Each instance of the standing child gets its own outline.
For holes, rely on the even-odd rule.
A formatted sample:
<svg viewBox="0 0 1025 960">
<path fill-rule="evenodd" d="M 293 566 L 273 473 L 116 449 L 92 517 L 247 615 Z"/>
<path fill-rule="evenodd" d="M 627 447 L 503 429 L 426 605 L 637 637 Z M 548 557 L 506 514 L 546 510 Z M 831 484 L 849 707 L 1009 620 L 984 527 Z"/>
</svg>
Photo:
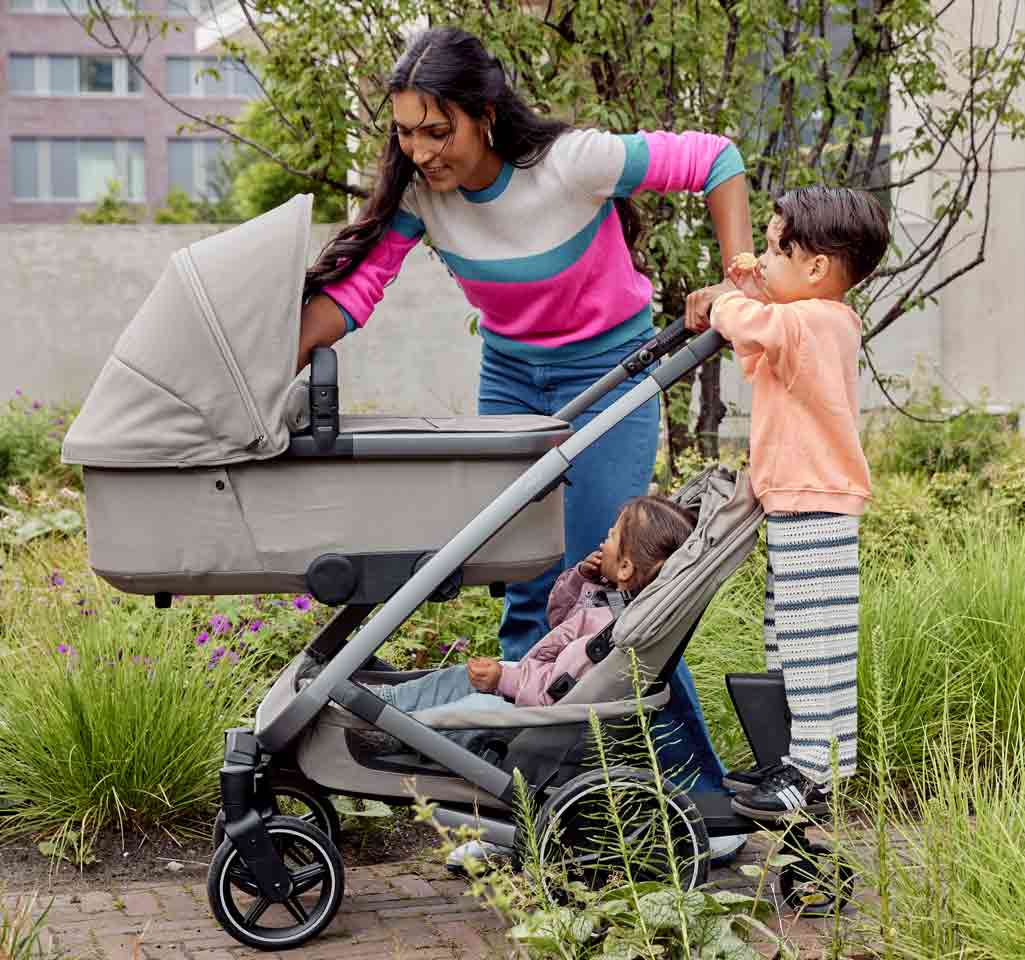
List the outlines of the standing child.
<svg viewBox="0 0 1025 960">
<path fill-rule="evenodd" d="M 861 319 L 844 301 L 845 293 L 873 272 L 889 246 L 886 214 L 873 196 L 849 189 L 815 187 L 791 190 L 779 198 L 766 231 L 767 251 L 757 260 L 734 259 L 728 274 L 738 289 L 716 298 L 709 324 L 731 343 L 747 380 L 753 385 L 750 449 L 752 485 L 767 515 L 768 568 L 766 582 L 764 632 L 768 670 L 781 670 L 792 721 L 789 754 L 769 769 L 731 773 L 723 782 L 739 791 L 732 801 L 734 811 L 759 820 L 775 821 L 798 811 L 825 812 L 832 776 L 832 744 L 837 743 L 839 777 L 855 773 L 857 746 L 857 657 L 859 595 L 858 522 L 870 493 L 869 471 L 858 437 L 858 357 L 861 340 Z M 704 329 L 708 323 L 693 322 L 692 329 Z"/>
</svg>

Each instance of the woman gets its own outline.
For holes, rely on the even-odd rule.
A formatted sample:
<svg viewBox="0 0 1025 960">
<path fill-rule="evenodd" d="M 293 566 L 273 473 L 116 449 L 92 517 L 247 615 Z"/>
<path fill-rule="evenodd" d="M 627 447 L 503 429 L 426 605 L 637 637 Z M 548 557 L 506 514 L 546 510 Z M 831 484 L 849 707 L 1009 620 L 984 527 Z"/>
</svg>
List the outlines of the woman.
<svg viewBox="0 0 1025 960">
<path fill-rule="evenodd" d="M 473 36 L 454 28 L 434 28 L 415 36 L 394 69 L 389 85 L 394 119 L 376 187 L 358 218 L 329 243 L 307 275 L 298 364 L 305 367 L 314 346 L 327 345 L 363 326 L 405 257 L 425 233 L 472 304 L 479 309 L 483 343 L 479 401 L 480 414 L 537 413 L 551 415 L 653 335 L 650 282 L 638 268 L 639 220 L 629 198 L 636 190 L 704 191 L 725 266 L 736 253 L 753 250 L 743 163 L 727 138 L 694 132 L 621 135 L 578 129 L 532 112 L 509 86 L 502 66 Z M 519 660 L 547 631 L 544 608 L 558 572 L 583 560 L 603 538 L 625 500 L 648 492 L 660 430 L 658 402 L 653 398 L 575 460 L 565 494 L 566 560 L 531 582 L 508 585 L 500 634 L 503 660 Z M 629 379 L 573 423 L 578 429 L 644 377 Z M 723 285 L 692 293 L 687 302 L 688 317 L 705 313 Z M 695 745 L 703 769 L 721 770 L 701 721 Z M 681 660 L 679 679 L 701 717 L 689 672 Z"/>
</svg>

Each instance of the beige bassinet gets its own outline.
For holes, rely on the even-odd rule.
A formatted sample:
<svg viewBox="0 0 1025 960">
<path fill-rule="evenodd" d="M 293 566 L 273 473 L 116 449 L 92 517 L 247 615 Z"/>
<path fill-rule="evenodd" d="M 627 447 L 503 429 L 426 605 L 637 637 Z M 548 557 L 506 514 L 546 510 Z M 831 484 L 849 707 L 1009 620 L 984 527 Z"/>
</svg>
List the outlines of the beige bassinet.
<svg viewBox="0 0 1025 960">
<path fill-rule="evenodd" d="M 310 589 L 310 567 L 327 556 L 332 580 L 347 585 L 328 602 L 373 603 L 388 598 L 418 566 L 547 451 L 571 435 L 567 423 L 543 416 L 441 418 L 339 417 L 336 441 L 327 451 L 310 444 L 308 384 L 295 381 L 301 295 L 308 253 L 312 197 L 302 194 L 266 214 L 178 251 L 117 343 L 65 439 L 63 458 L 84 468 L 90 562 L 97 573 L 118 588 L 133 593 L 190 594 L 291 592 Z M 531 579 L 560 558 L 564 547 L 561 490 L 524 511 L 462 566 L 461 579 L 467 585 Z"/>
</svg>

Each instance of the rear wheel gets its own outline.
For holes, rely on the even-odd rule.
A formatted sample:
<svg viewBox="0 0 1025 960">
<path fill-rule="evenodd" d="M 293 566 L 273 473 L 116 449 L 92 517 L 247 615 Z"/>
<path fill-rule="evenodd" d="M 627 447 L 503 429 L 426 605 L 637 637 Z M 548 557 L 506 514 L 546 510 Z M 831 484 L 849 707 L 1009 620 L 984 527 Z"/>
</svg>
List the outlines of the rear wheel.
<svg viewBox="0 0 1025 960">
<path fill-rule="evenodd" d="M 708 880 L 709 841 L 702 817 L 687 795 L 665 777 L 660 781 L 665 802 L 665 818 L 659 801 L 657 780 L 649 770 L 618 766 L 607 773 L 598 769 L 578 776 L 551 795 L 542 808 L 536 826 L 540 862 L 545 867 L 565 870 L 570 880 L 581 880 L 593 890 L 605 885 L 614 874 L 625 875 L 627 868 L 635 881 L 664 880 L 671 876 L 670 847 L 683 889 L 690 889 Z M 622 839 L 611 812 L 614 807 L 621 827 Z"/>
<path fill-rule="evenodd" d="M 288 870 L 292 881 L 292 895 L 283 903 L 276 903 L 261 894 L 253 874 L 229 838 L 216 851 L 208 873 L 207 891 L 212 912 L 225 931 L 242 944 L 262 950 L 282 950 L 296 947 L 316 936 L 332 921 L 340 905 L 344 891 L 344 871 L 339 852 L 320 830 L 304 821 L 289 817 L 271 817 L 265 824 L 272 843 Z"/>
</svg>

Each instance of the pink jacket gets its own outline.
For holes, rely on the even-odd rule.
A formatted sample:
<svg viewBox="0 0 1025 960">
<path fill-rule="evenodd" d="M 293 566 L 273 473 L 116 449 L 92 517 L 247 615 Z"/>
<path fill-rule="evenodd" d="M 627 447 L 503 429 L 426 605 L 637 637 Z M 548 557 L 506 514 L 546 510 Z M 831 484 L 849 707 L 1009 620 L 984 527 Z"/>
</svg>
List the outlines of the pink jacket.
<svg viewBox="0 0 1025 960">
<path fill-rule="evenodd" d="M 549 685 L 566 673 L 577 681 L 594 665 L 586 653 L 587 642 L 613 620 L 613 613 L 607 605 L 598 605 L 602 587 L 583 578 L 575 567 L 561 573 L 549 597 L 548 620 L 553 629 L 533 647 L 517 665 L 503 665 L 498 687 L 499 693 L 519 706 L 548 706 L 556 702 L 547 692 Z"/>
<path fill-rule="evenodd" d="M 870 472 L 859 441 L 858 356 L 862 325 L 856 313 L 843 302 L 817 299 L 781 304 L 764 304 L 735 291 L 718 297 L 711 312 L 711 326 L 731 342 L 746 379 L 753 384 L 750 448 L 752 485 L 766 513 L 825 511 L 860 516 L 870 495 Z"/>
</svg>

